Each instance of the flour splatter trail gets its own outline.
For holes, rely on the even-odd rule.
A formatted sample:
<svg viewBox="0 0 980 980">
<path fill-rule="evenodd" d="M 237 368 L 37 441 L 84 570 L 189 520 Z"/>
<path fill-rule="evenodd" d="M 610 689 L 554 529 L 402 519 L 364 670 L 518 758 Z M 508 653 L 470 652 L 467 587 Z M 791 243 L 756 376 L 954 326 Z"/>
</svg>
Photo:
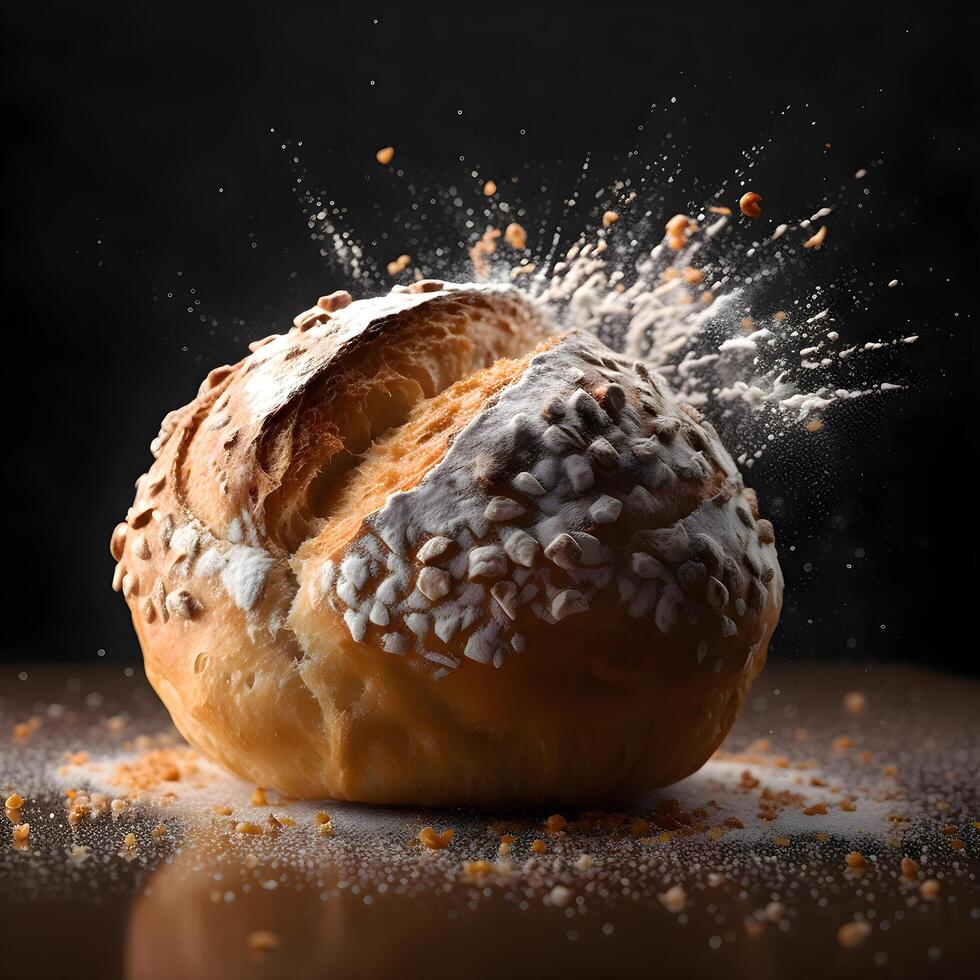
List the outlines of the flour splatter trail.
<svg viewBox="0 0 980 980">
<path fill-rule="evenodd" d="M 628 177 L 592 190 L 592 160 L 586 159 L 568 198 L 559 195 L 534 172 L 537 190 L 552 202 L 537 209 L 517 197 L 517 181 L 492 180 L 476 166 L 458 186 L 427 185 L 404 171 L 397 171 L 402 190 L 412 194 L 413 205 L 394 214 L 390 239 L 398 244 L 386 277 L 347 227 L 349 212 L 312 187 L 298 156 L 291 156 L 299 197 L 310 235 L 341 276 L 373 292 L 427 277 L 512 283 L 546 306 L 559 324 L 592 330 L 611 346 L 656 367 L 687 403 L 705 410 L 736 449 L 740 464 L 750 467 L 778 437 L 796 428 L 818 431 L 834 405 L 901 390 L 896 378 L 879 376 L 886 368 L 883 353 L 917 342 L 916 334 L 859 342 L 851 340 L 846 318 L 833 310 L 837 284 L 823 285 L 813 255 L 833 240 L 848 204 L 845 190 L 801 216 L 757 221 L 738 202 L 751 199 L 750 212 L 766 213 L 765 196 L 723 187 L 701 206 L 670 216 L 664 190 L 683 174 L 683 161 L 670 166 L 664 151 L 657 176 Z M 565 229 L 577 222 L 584 231 L 569 243 Z M 547 216 L 560 200 L 560 213 L 549 227 Z M 763 150 L 745 151 L 749 168 Z M 868 176 L 862 168 L 851 179 L 856 187 Z M 746 182 L 747 168 L 733 178 Z"/>
</svg>

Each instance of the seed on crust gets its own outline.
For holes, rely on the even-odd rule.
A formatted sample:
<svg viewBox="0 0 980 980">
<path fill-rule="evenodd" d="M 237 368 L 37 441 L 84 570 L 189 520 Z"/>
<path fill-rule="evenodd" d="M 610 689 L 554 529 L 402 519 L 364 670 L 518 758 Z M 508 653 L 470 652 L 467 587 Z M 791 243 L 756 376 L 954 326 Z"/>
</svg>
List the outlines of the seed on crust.
<svg viewBox="0 0 980 980">
<path fill-rule="evenodd" d="M 615 522 L 618 518 L 622 510 L 622 502 L 616 498 L 606 495 L 600 497 L 590 506 L 589 513 L 590 518 L 597 524 L 607 524 Z"/>
<path fill-rule="evenodd" d="M 532 496 L 542 496 L 547 492 L 538 479 L 528 472 L 521 472 L 514 478 L 513 483 L 514 488 L 525 494 Z"/>
<path fill-rule="evenodd" d="M 426 566 L 420 571 L 417 582 L 418 590 L 431 601 L 436 601 L 449 593 L 451 586 L 451 579 L 449 573 L 442 569 L 431 566 Z"/>
<path fill-rule="evenodd" d="M 517 564 L 529 569 L 535 565 L 540 547 L 538 541 L 530 535 L 523 531 L 517 530 L 510 534 L 504 543 L 504 549 L 508 557 Z"/>
<path fill-rule="evenodd" d="M 200 603 L 186 590 L 176 590 L 166 595 L 165 605 L 168 612 L 172 615 L 182 619 L 192 619 L 202 608 Z"/>
<path fill-rule="evenodd" d="M 582 550 L 578 543 L 567 533 L 563 533 L 556 536 L 544 550 L 545 556 L 555 564 L 567 570 L 573 569 L 581 557 Z"/>
<path fill-rule="evenodd" d="M 455 544 L 453 540 L 444 536 L 436 535 L 429 539 L 419 550 L 417 554 L 418 560 L 424 564 L 429 564 L 437 561 L 447 553 Z"/>
<path fill-rule="evenodd" d="M 125 547 L 128 526 L 126 522 L 120 522 L 115 528 L 110 539 L 110 552 L 113 558 L 118 562 L 122 557 Z"/>
<path fill-rule="evenodd" d="M 589 608 L 589 603 L 582 594 L 575 590 L 566 590 L 559 593 L 551 603 L 551 612 L 555 619 L 560 621 L 570 615 L 587 612 Z"/>
<path fill-rule="evenodd" d="M 330 294 L 320 297 L 317 302 L 317 306 L 322 310 L 329 313 L 338 311 L 343 309 L 350 305 L 352 301 L 352 297 L 350 293 L 344 290 L 337 290 Z"/>
<path fill-rule="evenodd" d="M 491 594 L 496 601 L 511 620 L 516 620 L 519 607 L 518 587 L 511 581 L 503 581 L 495 584 L 491 589 Z"/>
<path fill-rule="evenodd" d="M 406 292 L 410 294 L 416 294 L 436 292 L 441 291 L 445 285 L 444 281 L 433 279 L 421 279 L 408 286 Z"/>
<path fill-rule="evenodd" d="M 485 515 L 488 520 L 496 522 L 505 522 L 521 516 L 525 511 L 524 507 L 516 501 L 506 497 L 497 496 L 491 499 L 485 509 Z"/>
<path fill-rule="evenodd" d="M 507 560 L 503 549 L 495 545 L 489 545 L 472 549 L 469 553 L 468 559 L 468 575 L 469 579 L 488 578 L 501 578 L 506 574 L 507 566 Z"/>
</svg>

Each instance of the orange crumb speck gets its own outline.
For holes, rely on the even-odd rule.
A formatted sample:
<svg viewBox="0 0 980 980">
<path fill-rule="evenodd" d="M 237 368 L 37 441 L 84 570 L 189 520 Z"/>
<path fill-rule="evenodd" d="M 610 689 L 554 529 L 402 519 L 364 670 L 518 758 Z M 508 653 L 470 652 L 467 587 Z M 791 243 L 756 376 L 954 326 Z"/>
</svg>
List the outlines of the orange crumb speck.
<svg viewBox="0 0 980 980">
<path fill-rule="evenodd" d="M 872 929 L 869 923 L 863 920 L 857 920 L 845 924 L 839 928 L 837 935 L 839 945 L 844 948 L 854 948 L 860 945 L 871 935 Z"/>
<path fill-rule="evenodd" d="M 514 223 L 510 223 L 505 230 L 504 237 L 508 244 L 513 248 L 518 250 L 522 250 L 526 248 L 527 240 L 526 231 L 520 224 Z"/>
<path fill-rule="evenodd" d="M 817 841 L 822 843 L 829 839 L 829 834 L 825 832 L 818 832 L 815 836 Z"/>
<path fill-rule="evenodd" d="M 546 833 L 552 835 L 566 830 L 568 826 L 567 820 L 559 814 L 553 814 L 546 819 L 545 826 Z"/>
<path fill-rule="evenodd" d="M 233 812 L 233 808 L 227 805 L 221 804 L 217 804 L 212 807 L 212 812 L 219 815 L 230 816 Z"/>
<path fill-rule="evenodd" d="M 18 793 L 14 792 L 5 800 L 5 807 L 10 810 L 18 810 L 22 808 L 24 804 L 24 800 Z"/>
<path fill-rule="evenodd" d="M 541 839 L 536 839 L 532 841 L 531 848 L 532 852 L 536 854 L 542 854 L 547 853 L 548 849 L 546 844 Z"/>
<path fill-rule="evenodd" d="M 781 836 L 774 839 L 774 843 L 779 846 L 789 846 L 791 842 L 789 837 Z"/>
<path fill-rule="evenodd" d="M 440 832 L 431 827 L 427 827 L 418 832 L 418 839 L 423 846 L 431 850 L 447 849 L 454 836 L 454 831 L 451 827 Z"/>
<path fill-rule="evenodd" d="M 264 787 L 256 787 L 251 794 L 250 801 L 253 806 L 266 806 L 269 804 Z"/>
<path fill-rule="evenodd" d="M 130 832 L 125 835 L 123 843 L 124 847 L 128 849 L 133 849 L 136 845 L 136 838 L 134 833 Z"/>
<path fill-rule="evenodd" d="M 762 214 L 761 207 L 762 197 L 758 193 L 752 192 L 747 192 L 739 199 L 739 207 L 742 214 L 754 219 L 758 219 Z"/>
<path fill-rule="evenodd" d="M 470 876 L 484 876 L 490 874 L 494 869 L 493 865 L 488 861 L 484 860 L 478 860 L 465 863 L 463 867 L 464 873 Z"/>
<path fill-rule="evenodd" d="M 650 822 L 646 819 L 641 817 L 636 817 L 631 821 L 629 832 L 631 837 L 636 838 L 643 838 L 649 835 L 651 828 Z"/>
<path fill-rule="evenodd" d="M 821 228 L 812 236 L 804 242 L 803 247 L 807 249 L 819 249 L 823 244 L 827 234 L 827 226 L 821 226 Z"/>
<path fill-rule="evenodd" d="M 38 716 L 34 716 L 27 721 L 15 724 L 12 728 L 12 735 L 15 740 L 22 742 L 29 740 L 34 733 L 42 727 L 42 719 Z"/>
<path fill-rule="evenodd" d="M 657 897 L 667 910 L 673 913 L 678 913 L 684 910 L 687 899 L 687 894 L 683 887 L 679 885 L 675 885 Z"/>
<path fill-rule="evenodd" d="M 483 194 L 488 197 L 493 196 L 497 191 L 497 185 L 492 179 L 485 182 L 483 188 Z"/>
<path fill-rule="evenodd" d="M 167 835 L 167 827 L 163 824 L 159 824 L 152 829 L 151 833 L 153 837 L 159 839 Z"/>
<path fill-rule="evenodd" d="M 262 832 L 261 826 L 253 822 L 243 821 L 237 823 L 235 829 L 236 833 L 247 835 L 260 835 Z"/>
<path fill-rule="evenodd" d="M 784 918 L 786 910 L 784 905 L 780 902 L 776 901 L 772 901 L 766 905 L 764 912 L 766 919 L 775 924 Z"/>
<path fill-rule="evenodd" d="M 391 163 L 395 153 L 395 148 L 391 146 L 387 146 L 380 149 L 376 152 L 375 157 L 378 163 L 384 166 L 386 166 Z"/>
<path fill-rule="evenodd" d="M 668 221 L 665 227 L 668 246 L 673 250 L 678 251 L 684 247 L 692 233 L 696 230 L 696 226 L 687 215 L 677 214 Z"/>
<path fill-rule="evenodd" d="M 323 811 L 320 811 L 315 814 L 314 820 L 317 825 L 321 825 L 331 823 L 331 818 L 329 814 Z"/>
<path fill-rule="evenodd" d="M 21 824 L 15 824 L 12 829 L 12 838 L 15 843 L 22 843 L 28 840 L 30 832 L 30 823 L 23 823 Z"/>
<path fill-rule="evenodd" d="M 950 847 L 955 850 L 959 850 L 964 849 L 965 845 L 963 841 L 957 838 L 951 838 L 949 842 Z"/>
<path fill-rule="evenodd" d="M 862 691 L 853 691 L 848 693 L 844 696 L 843 701 L 846 710 L 852 714 L 860 714 L 866 709 L 866 698 Z"/>
<path fill-rule="evenodd" d="M 817 815 L 826 815 L 828 811 L 825 803 L 818 803 L 804 808 L 803 813 L 808 816 Z"/>
<path fill-rule="evenodd" d="M 922 898 L 929 901 L 938 899 L 941 890 L 941 886 L 939 881 L 935 879 L 927 879 L 920 884 L 919 891 Z"/>
<path fill-rule="evenodd" d="M 896 776 L 898 771 L 896 766 L 892 765 L 888 765 L 883 768 L 882 772 L 886 777 L 893 778 Z"/>
<path fill-rule="evenodd" d="M 848 867 L 853 868 L 866 868 L 867 864 L 866 860 L 860 852 L 852 851 L 845 856 L 845 862 Z"/>
<path fill-rule="evenodd" d="M 839 806 L 840 809 L 847 812 L 854 812 L 857 808 L 856 804 L 851 798 L 845 798 L 840 801 Z"/>
<path fill-rule="evenodd" d="M 389 276 L 396 276 L 407 268 L 411 261 L 411 257 L 406 254 L 402 254 L 396 259 L 387 264 L 387 272 Z"/>
<path fill-rule="evenodd" d="M 708 212 L 720 215 L 731 215 L 732 213 L 731 208 L 724 206 L 712 206 L 708 208 Z"/>
<path fill-rule="evenodd" d="M 905 856 L 901 861 L 900 867 L 902 875 L 907 879 L 913 880 L 917 877 L 920 867 L 918 862 Z"/>
<path fill-rule="evenodd" d="M 822 430 L 824 426 L 823 420 L 813 419 L 807 422 L 804 427 L 809 432 L 814 433 Z"/>
<path fill-rule="evenodd" d="M 249 934 L 247 938 L 247 945 L 252 954 L 258 956 L 263 956 L 273 952 L 279 949 L 281 945 L 281 940 L 277 934 L 268 930 L 258 930 Z"/>
<path fill-rule="evenodd" d="M 602 219 L 602 223 L 605 228 L 609 228 L 613 224 L 620 220 L 620 216 L 616 211 L 608 210 L 604 212 Z"/>
</svg>

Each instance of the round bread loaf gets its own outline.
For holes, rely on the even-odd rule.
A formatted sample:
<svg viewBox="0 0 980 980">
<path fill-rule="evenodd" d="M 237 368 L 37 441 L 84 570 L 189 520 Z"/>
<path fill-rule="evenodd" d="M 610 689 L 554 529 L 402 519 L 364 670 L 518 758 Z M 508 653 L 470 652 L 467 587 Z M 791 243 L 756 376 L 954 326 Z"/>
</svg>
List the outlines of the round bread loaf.
<svg viewBox="0 0 980 980">
<path fill-rule="evenodd" d="M 325 297 L 287 333 L 255 344 L 250 357 L 210 372 L 194 401 L 167 416 L 152 446 L 155 462 L 137 484 L 136 502 L 112 536 L 115 582 L 130 606 L 151 682 L 190 743 L 244 779 L 292 795 L 390 804 L 476 804 L 579 803 L 632 795 L 678 780 L 700 767 L 724 737 L 765 657 L 783 597 L 772 529 L 709 422 L 673 398 L 662 379 L 583 332 L 558 332 L 538 307 L 513 288 L 421 282 L 385 297 L 352 302 L 345 292 Z"/>
</svg>

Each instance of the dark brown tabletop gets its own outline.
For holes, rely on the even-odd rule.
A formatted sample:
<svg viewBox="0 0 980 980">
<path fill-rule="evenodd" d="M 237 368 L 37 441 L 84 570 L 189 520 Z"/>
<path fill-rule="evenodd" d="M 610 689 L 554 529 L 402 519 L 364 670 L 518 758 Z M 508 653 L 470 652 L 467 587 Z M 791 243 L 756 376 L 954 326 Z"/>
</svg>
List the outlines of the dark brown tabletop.
<svg viewBox="0 0 980 980">
<path fill-rule="evenodd" d="M 0 793 L 24 799 L 19 811 L 8 810 L 0 856 L 0 977 L 209 978 L 544 977 L 793 977 L 969 978 L 980 975 L 980 725 L 980 683 L 903 667 L 771 667 L 762 675 L 723 751 L 687 781 L 614 811 L 542 813 L 421 811 L 287 800 L 224 775 L 183 745 L 139 670 L 24 666 L 0 671 Z M 454 831 L 447 847 L 430 851 L 417 838 L 423 827 Z M 27 839 L 14 842 L 14 827 L 27 823 Z"/>
</svg>

